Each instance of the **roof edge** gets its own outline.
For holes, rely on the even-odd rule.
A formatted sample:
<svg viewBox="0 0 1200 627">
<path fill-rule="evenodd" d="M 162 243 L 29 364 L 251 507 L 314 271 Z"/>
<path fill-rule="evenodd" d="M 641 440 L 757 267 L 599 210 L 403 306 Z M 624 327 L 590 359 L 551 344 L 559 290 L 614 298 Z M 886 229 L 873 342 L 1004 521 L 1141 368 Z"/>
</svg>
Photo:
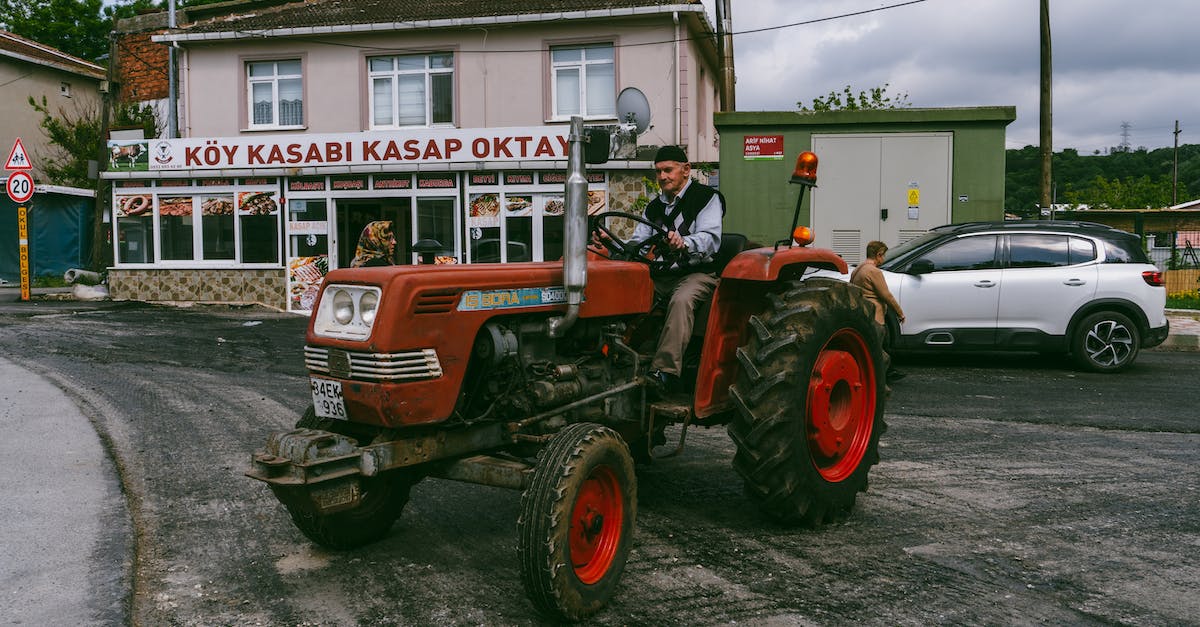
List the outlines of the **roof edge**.
<svg viewBox="0 0 1200 627">
<path fill-rule="evenodd" d="M 1002 122 L 1006 125 L 1016 120 L 1016 106 L 978 106 L 972 107 L 916 108 L 821 111 L 750 111 L 718 112 L 713 116 L 716 128 L 738 126 L 778 126 L 782 125 L 817 126 L 844 124 L 862 124 L 867 117 L 872 121 L 891 123 L 954 122 Z"/>
<path fill-rule="evenodd" d="M 493 26 L 501 24 L 527 24 L 535 22 L 626 17 L 681 13 L 705 13 L 703 4 L 673 4 L 675 5 L 635 7 L 612 9 L 593 9 L 580 11 L 519 14 L 395 22 L 348 24 L 335 26 L 293 27 L 270 29 L 258 31 L 219 31 L 198 33 L 178 32 L 151 36 L 151 40 L 159 43 L 180 42 L 205 42 L 242 39 L 341 34 L 360 34 L 364 32 L 379 32 L 481 26 Z"/>
</svg>

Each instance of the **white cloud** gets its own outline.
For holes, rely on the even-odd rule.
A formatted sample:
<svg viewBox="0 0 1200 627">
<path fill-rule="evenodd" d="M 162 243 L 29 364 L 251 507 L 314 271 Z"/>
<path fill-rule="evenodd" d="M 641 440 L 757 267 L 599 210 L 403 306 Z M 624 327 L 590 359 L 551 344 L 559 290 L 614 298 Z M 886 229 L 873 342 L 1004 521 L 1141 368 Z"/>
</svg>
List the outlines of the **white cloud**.
<svg viewBox="0 0 1200 627">
<path fill-rule="evenodd" d="M 897 4 L 896 0 L 731 0 L 735 54 L 738 110 L 788 110 L 848 85 L 856 92 L 888 84 L 891 96 L 906 93 L 911 104 L 920 107 L 1013 105 L 1018 118 L 1007 130 L 1009 148 L 1038 143 L 1039 109 L 1039 0 L 932 0 L 862 15 L 754 33 L 746 31 L 837 16 Z M 1192 0 L 1153 0 L 1136 4 L 1123 0 L 1050 0 L 1054 98 L 1054 149 L 1075 148 L 1085 154 L 1121 143 L 1122 122 L 1130 123 L 1130 144 L 1152 148 L 1172 145 L 1174 120 L 1184 128 L 1180 143 L 1200 143 L 1200 125 L 1200 64 L 1196 63 L 1194 26 L 1200 22 L 1200 4 Z M 712 15 L 714 0 L 703 0 Z"/>
</svg>

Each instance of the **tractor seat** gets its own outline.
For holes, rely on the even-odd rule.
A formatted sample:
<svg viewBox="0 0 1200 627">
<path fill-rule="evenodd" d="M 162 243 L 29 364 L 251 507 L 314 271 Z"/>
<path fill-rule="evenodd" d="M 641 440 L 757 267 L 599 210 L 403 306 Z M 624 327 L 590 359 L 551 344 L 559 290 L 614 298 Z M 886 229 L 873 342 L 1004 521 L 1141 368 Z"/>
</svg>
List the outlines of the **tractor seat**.
<svg viewBox="0 0 1200 627">
<path fill-rule="evenodd" d="M 713 262 L 715 265 L 715 272 L 719 276 L 727 264 L 739 253 L 746 249 L 747 237 L 738 233 L 723 233 L 719 248 L 713 258 Z"/>
</svg>

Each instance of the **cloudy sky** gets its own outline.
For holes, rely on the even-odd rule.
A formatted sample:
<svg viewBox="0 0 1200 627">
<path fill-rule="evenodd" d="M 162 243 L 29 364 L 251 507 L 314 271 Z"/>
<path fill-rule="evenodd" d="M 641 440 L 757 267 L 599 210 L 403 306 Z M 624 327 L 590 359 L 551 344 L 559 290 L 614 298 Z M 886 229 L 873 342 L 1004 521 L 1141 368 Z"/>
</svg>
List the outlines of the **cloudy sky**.
<svg viewBox="0 0 1200 627">
<path fill-rule="evenodd" d="M 854 93 L 886 84 L 890 95 L 906 94 L 913 107 L 1015 105 L 1018 119 L 1006 129 L 1009 149 L 1039 144 L 1039 0 L 923 0 L 866 14 L 756 32 L 747 32 L 903 4 L 904 0 L 731 0 L 737 85 L 737 110 L 794 110 L 798 100 L 810 106 L 812 99 L 850 85 Z M 1200 49 L 1197 45 L 1200 22 L 1200 2 L 1193 0 L 1050 0 L 1053 77 L 1053 149 L 1076 148 L 1082 155 L 1122 144 L 1122 124 L 1127 122 L 1130 147 L 1172 147 L 1175 120 L 1181 126 L 1180 144 L 1200 144 Z M 715 25 L 712 0 L 703 0 Z"/>
</svg>

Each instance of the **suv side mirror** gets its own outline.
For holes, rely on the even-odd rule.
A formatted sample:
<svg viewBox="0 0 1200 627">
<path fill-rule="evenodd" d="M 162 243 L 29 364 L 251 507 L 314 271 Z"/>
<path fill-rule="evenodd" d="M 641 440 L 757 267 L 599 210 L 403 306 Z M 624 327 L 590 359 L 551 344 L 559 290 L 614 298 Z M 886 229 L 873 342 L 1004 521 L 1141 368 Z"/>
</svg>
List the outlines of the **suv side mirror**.
<svg viewBox="0 0 1200 627">
<path fill-rule="evenodd" d="M 584 128 L 584 133 L 586 140 L 584 143 L 584 159 L 587 164 L 602 164 L 608 161 L 610 152 L 611 136 L 607 129 L 592 127 Z"/>
<path fill-rule="evenodd" d="M 910 264 L 905 273 L 907 274 L 916 276 L 933 272 L 935 269 L 933 262 L 927 259 L 919 259 Z"/>
</svg>

